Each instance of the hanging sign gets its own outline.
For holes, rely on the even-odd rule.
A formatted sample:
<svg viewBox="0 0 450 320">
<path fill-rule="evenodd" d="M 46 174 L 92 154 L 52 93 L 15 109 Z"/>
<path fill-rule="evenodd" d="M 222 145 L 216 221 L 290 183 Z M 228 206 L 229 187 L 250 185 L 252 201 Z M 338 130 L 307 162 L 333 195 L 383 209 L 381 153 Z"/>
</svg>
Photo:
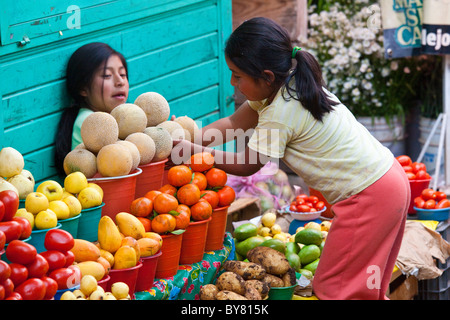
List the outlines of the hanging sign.
<svg viewBox="0 0 450 320">
<path fill-rule="evenodd" d="M 450 54 L 450 0 L 425 0 L 423 6 L 423 10 L 422 41 L 422 52 L 426 54 Z"/>
</svg>

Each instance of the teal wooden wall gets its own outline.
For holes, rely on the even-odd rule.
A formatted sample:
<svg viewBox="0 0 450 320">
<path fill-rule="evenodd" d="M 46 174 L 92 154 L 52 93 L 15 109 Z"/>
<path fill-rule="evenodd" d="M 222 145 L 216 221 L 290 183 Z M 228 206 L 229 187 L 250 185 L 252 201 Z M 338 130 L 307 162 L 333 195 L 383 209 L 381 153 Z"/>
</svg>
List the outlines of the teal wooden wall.
<svg viewBox="0 0 450 320">
<path fill-rule="evenodd" d="M 95 41 L 105 42 L 124 54 L 128 62 L 130 87 L 129 102 L 133 102 L 139 94 L 149 91 L 159 92 L 169 101 L 171 113 L 178 116 L 187 115 L 206 124 L 228 115 L 234 111 L 233 89 L 229 83 L 230 75 L 223 56 L 223 46 L 232 29 L 231 0 L 117 0 L 113 1 L 99 0 L 42 0 L 38 2 L 21 0 L 10 1 L 0 0 L 0 111 L 0 147 L 12 146 L 24 155 L 26 169 L 30 170 L 38 181 L 55 178 L 53 156 L 54 137 L 62 110 L 70 104 L 65 92 L 65 68 L 69 57 L 81 45 Z"/>
</svg>

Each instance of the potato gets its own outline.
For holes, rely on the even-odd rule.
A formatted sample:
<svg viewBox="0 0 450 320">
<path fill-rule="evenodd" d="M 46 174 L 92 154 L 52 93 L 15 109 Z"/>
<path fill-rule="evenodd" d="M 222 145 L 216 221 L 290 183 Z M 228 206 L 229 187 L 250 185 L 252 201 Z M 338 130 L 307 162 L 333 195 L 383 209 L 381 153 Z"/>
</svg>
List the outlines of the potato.
<svg viewBox="0 0 450 320">
<path fill-rule="evenodd" d="M 200 290 L 199 294 L 200 300 L 216 300 L 216 296 L 219 291 L 216 285 L 212 284 L 206 284 L 200 288 Z"/>
<path fill-rule="evenodd" d="M 270 274 L 266 274 L 265 278 L 262 280 L 265 282 L 270 286 L 268 287 L 284 287 L 284 282 L 280 277 Z"/>
<path fill-rule="evenodd" d="M 252 262 L 248 262 L 232 260 L 228 260 L 224 262 L 223 266 L 226 271 L 234 272 L 242 276 L 244 280 L 256 279 L 259 280 L 263 279 L 266 273 L 265 269 L 260 265 Z"/>
<path fill-rule="evenodd" d="M 232 291 L 241 295 L 245 295 L 245 282 L 243 278 L 239 275 L 233 272 L 227 271 L 223 273 L 217 278 L 216 285 L 219 291 L 227 290 Z"/>
<path fill-rule="evenodd" d="M 284 254 L 272 248 L 263 246 L 259 246 L 252 249 L 248 251 L 247 255 L 248 261 L 256 263 L 262 266 L 266 271 L 268 273 L 275 275 L 282 275 L 286 273 L 289 269 L 291 267 L 287 259 Z"/>
<path fill-rule="evenodd" d="M 218 300 L 248 300 L 247 298 L 242 295 L 236 293 L 232 291 L 226 290 L 222 290 L 217 293 L 216 298 Z"/>
<path fill-rule="evenodd" d="M 246 289 L 245 295 L 244 296 L 249 300 L 262 300 L 261 294 L 259 293 L 257 289 L 251 286 L 248 286 Z"/>
<path fill-rule="evenodd" d="M 296 284 L 296 277 L 295 270 L 292 268 L 290 268 L 282 277 L 283 283 L 284 281 L 284 286 L 287 287 L 291 286 Z"/>
<path fill-rule="evenodd" d="M 267 283 L 259 280 L 253 279 L 251 280 L 249 280 L 245 281 L 245 287 L 247 291 L 250 287 L 251 287 L 257 290 L 259 293 L 262 299 L 264 299 L 268 294 L 270 288 L 269 287 Z"/>
</svg>

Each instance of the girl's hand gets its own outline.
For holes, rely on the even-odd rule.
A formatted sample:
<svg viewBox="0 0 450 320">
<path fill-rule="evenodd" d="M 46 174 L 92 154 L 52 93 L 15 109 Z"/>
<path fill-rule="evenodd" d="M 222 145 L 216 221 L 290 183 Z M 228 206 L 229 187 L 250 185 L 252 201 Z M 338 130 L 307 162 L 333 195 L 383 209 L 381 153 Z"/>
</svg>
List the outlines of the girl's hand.
<svg viewBox="0 0 450 320">
<path fill-rule="evenodd" d="M 189 141 L 185 140 L 173 140 L 173 146 L 172 151 L 165 165 L 166 169 L 174 166 L 182 164 L 186 162 L 190 159 L 191 153 L 191 148 L 192 144 Z"/>
</svg>

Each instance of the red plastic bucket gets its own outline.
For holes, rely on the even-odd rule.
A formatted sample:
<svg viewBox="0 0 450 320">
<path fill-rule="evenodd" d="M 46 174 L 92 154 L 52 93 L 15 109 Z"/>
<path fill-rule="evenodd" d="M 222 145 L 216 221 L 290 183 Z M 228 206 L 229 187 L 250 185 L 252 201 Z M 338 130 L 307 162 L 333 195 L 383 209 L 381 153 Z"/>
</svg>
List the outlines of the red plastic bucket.
<svg viewBox="0 0 450 320">
<path fill-rule="evenodd" d="M 108 283 L 110 279 L 110 277 L 111 276 L 107 275 L 102 278 L 102 279 L 97 282 L 97 285 L 104 289 L 106 292 L 108 284 Z"/>
<path fill-rule="evenodd" d="M 147 257 L 141 257 L 142 268 L 140 268 L 136 285 L 136 291 L 144 291 L 148 290 L 153 286 L 158 260 L 162 253 L 159 250 L 155 255 Z"/>
<path fill-rule="evenodd" d="M 169 160 L 167 159 L 161 161 L 147 164 L 138 167 L 142 170 L 142 173 L 137 177 L 136 184 L 135 198 L 142 197 L 150 190 L 157 190 L 162 187 L 164 173 L 165 163 Z"/>
<path fill-rule="evenodd" d="M 175 234 L 161 235 L 163 241 L 161 249 L 161 255 L 158 260 L 155 275 L 156 278 L 165 278 L 173 276 L 177 273 L 179 264 L 181 245 L 184 233 L 177 235 Z"/>
<path fill-rule="evenodd" d="M 164 171 L 163 176 L 163 180 L 162 185 L 168 184 L 168 174 L 169 168 L 165 168 Z"/>
<path fill-rule="evenodd" d="M 212 218 L 209 223 L 207 233 L 205 248 L 204 251 L 212 251 L 219 250 L 223 248 L 223 243 L 225 235 L 227 220 L 228 211 L 229 206 L 213 209 Z"/>
<path fill-rule="evenodd" d="M 111 269 L 109 273 L 110 278 L 107 283 L 107 287 L 106 291 L 111 291 L 111 287 L 114 283 L 119 282 L 123 282 L 127 284 L 129 288 L 129 293 L 132 298 L 135 291 L 139 270 L 142 266 L 142 263 L 139 261 L 137 265 L 134 267 L 123 269 Z"/>
<path fill-rule="evenodd" d="M 103 177 L 98 174 L 93 177 L 88 179 L 88 182 L 92 182 L 98 184 L 103 190 L 104 195 L 103 198 L 105 205 L 102 209 L 102 216 L 106 215 L 114 219 L 117 213 L 122 212 L 129 212 L 132 201 L 135 199 L 136 177 L 142 173 L 142 169 L 138 168 L 128 175 L 113 177 Z"/>
<path fill-rule="evenodd" d="M 410 205 L 408 210 L 408 214 L 415 214 L 416 212 L 414 209 L 414 198 L 420 196 L 423 190 L 429 187 L 429 182 L 430 184 L 431 179 L 427 179 L 425 180 L 410 180 L 411 198 L 411 200 Z"/>
<path fill-rule="evenodd" d="M 186 230 L 183 234 L 183 240 L 181 246 L 181 251 L 179 263 L 182 264 L 190 264 L 198 262 L 202 260 L 204 254 L 205 248 L 208 225 L 212 218 L 210 217 L 209 219 L 200 221 L 190 222 Z"/>
</svg>

